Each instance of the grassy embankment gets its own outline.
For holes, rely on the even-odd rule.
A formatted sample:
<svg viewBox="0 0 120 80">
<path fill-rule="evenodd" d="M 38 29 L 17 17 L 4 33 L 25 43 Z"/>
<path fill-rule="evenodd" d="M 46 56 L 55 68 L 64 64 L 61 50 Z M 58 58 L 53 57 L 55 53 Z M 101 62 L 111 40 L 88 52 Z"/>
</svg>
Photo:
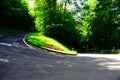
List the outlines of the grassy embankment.
<svg viewBox="0 0 120 80">
<path fill-rule="evenodd" d="M 32 33 L 28 35 L 27 38 L 28 42 L 29 42 L 34 45 L 40 47 L 44 47 L 49 48 L 55 50 L 66 52 L 65 54 L 67 54 L 76 55 L 77 53 L 77 51 L 68 49 L 68 48 L 64 46 L 64 45 L 53 39 L 45 36 L 39 33 Z"/>
</svg>

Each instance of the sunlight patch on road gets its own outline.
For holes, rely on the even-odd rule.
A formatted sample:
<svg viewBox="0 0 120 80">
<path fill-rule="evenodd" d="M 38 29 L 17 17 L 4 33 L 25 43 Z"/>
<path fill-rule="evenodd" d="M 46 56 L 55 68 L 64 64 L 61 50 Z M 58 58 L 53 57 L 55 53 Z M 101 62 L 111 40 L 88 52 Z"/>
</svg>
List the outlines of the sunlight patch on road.
<svg viewBox="0 0 120 80">
<path fill-rule="evenodd" d="M 7 59 L 0 59 L 0 62 L 6 62 L 4 63 L 11 62 Z"/>
<path fill-rule="evenodd" d="M 100 58 L 106 58 L 115 60 L 119 60 L 120 62 L 120 54 L 78 54 L 77 57 L 87 57 Z"/>
<path fill-rule="evenodd" d="M 0 43 L 0 45 L 8 46 L 12 46 L 12 44 L 4 43 Z"/>
<path fill-rule="evenodd" d="M 108 69 L 113 70 L 120 70 L 120 63 L 118 62 L 102 62 L 98 64 L 98 65 L 107 67 Z"/>
<path fill-rule="evenodd" d="M 96 64 L 97 65 L 102 66 L 110 70 L 120 70 L 120 55 L 118 54 L 78 54 L 77 57 L 88 57 L 92 60 L 88 61 L 88 62 L 92 64 Z"/>
</svg>

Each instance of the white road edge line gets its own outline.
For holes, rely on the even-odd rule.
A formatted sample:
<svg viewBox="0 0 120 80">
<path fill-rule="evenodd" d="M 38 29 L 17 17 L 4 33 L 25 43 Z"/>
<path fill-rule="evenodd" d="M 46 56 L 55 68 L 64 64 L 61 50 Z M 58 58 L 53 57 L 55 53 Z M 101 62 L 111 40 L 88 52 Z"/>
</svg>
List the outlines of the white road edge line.
<svg viewBox="0 0 120 80">
<path fill-rule="evenodd" d="M 42 47 L 40 47 L 40 48 L 50 51 L 63 54 L 65 54 L 68 52 L 65 52 L 54 50 L 48 48 Z M 35 50 L 35 48 L 28 44 L 27 43 L 25 40 L 25 39 L 28 35 L 27 33 L 23 39 L 23 43 L 24 41 L 25 45 L 31 48 L 34 48 Z M 69 55 L 73 55 L 75 54 L 70 54 L 68 53 Z M 76 55 L 75 53 L 76 57 L 78 54 Z"/>
<path fill-rule="evenodd" d="M 30 45 L 26 43 L 25 39 L 28 35 L 27 33 L 23 39 L 24 44 L 29 47 L 31 48 L 35 48 Z"/>
</svg>

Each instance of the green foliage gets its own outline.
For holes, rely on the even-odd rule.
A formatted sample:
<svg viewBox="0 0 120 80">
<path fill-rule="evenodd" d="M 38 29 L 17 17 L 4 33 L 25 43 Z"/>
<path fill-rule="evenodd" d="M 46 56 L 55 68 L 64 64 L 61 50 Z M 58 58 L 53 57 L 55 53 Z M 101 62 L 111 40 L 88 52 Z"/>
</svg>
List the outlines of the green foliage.
<svg viewBox="0 0 120 80">
<path fill-rule="evenodd" d="M 78 48 L 79 45 L 80 47 L 79 41 L 80 43 L 79 37 L 80 39 L 79 35 L 79 31 L 76 29 L 75 25 L 76 27 L 76 23 L 75 20 L 69 10 L 66 9 L 66 7 L 62 8 L 64 7 L 59 5 L 64 4 L 64 5 L 66 4 L 62 3 L 61 4 L 53 1 L 57 1 L 55 0 L 48 1 L 44 0 L 41 0 L 37 1 L 37 0 L 35 2 L 34 12 L 35 10 L 36 20 L 36 29 L 41 32 L 41 33 L 45 35 L 53 38 L 61 42 L 67 46 L 69 46 L 71 48 Z M 67 4 L 67 1 L 66 2 Z"/>
<path fill-rule="evenodd" d="M 112 49 L 113 47 L 118 49 L 119 47 L 120 49 L 120 7 L 117 2 L 114 1 L 116 0 L 106 0 L 108 1 L 102 0 L 84 0 L 80 1 L 64 0 L 60 1 L 62 2 L 57 3 L 57 0 L 35 0 L 35 3 L 33 9 L 30 13 L 36 17 L 35 21 L 36 29 L 41 32 L 41 33 L 53 38 L 61 42 L 70 48 L 74 48 L 78 50 L 83 50 L 88 51 L 92 50 L 94 51 L 98 51 L 106 49 Z M 74 10 L 71 9 L 71 11 L 66 8 L 72 6 L 70 5 L 75 6 Z"/>
<path fill-rule="evenodd" d="M 80 39 L 82 47 L 81 50 L 89 51 L 93 50 L 94 51 L 100 51 L 106 49 L 110 49 L 114 48 L 119 49 L 120 47 L 120 28 L 119 30 L 120 26 L 120 19 L 119 21 L 120 17 L 119 15 L 120 13 L 120 6 L 114 1 L 116 0 L 106 0 L 108 1 L 100 0 L 84 0 L 80 2 L 82 4 L 80 5 L 77 3 L 75 3 L 75 7 L 78 8 L 73 12 L 74 14 L 78 13 L 80 14 L 77 19 L 78 21 L 79 19 L 79 24 L 77 25 L 77 29 L 80 31 L 81 39 Z"/>
<path fill-rule="evenodd" d="M 77 13 L 79 13 L 80 14 L 77 19 L 79 20 L 79 22 L 77 26 L 77 28 L 79 31 L 79 33 L 81 37 L 82 38 L 78 40 L 80 40 L 81 47 L 82 45 L 81 50 L 86 50 L 84 51 L 89 50 L 89 46 L 88 48 L 89 44 L 90 36 L 92 35 L 91 26 L 92 28 L 91 23 L 93 22 L 91 22 L 94 18 L 95 17 L 95 13 L 94 10 L 97 4 L 97 0 L 84 0 L 83 2 L 82 0 L 80 4 L 76 3 L 75 4 L 76 9 Z"/>
<path fill-rule="evenodd" d="M 114 47 L 118 49 L 119 47 L 120 49 L 119 39 L 120 41 L 120 35 L 119 37 L 120 33 L 119 33 L 120 31 L 117 29 L 120 25 L 120 23 L 118 23 L 117 16 L 119 15 L 118 8 L 116 8 L 115 2 L 112 0 L 108 0 L 110 1 L 99 1 L 95 10 L 96 14 L 94 19 L 93 19 L 91 24 L 92 28 L 91 29 L 92 33 L 90 43 L 91 41 L 91 43 L 89 47 L 93 48 L 95 50 L 110 49 L 112 49 Z"/>
<path fill-rule="evenodd" d="M 16 27 L 21 29 L 22 28 L 27 30 L 33 27 L 34 26 L 33 19 L 31 16 L 30 14 L 29 16 L 27 5 L 25 2 L 24 4 L 22 0 L 0 0 L 0 11 L 1 9 L 0 16 L 0 24 L 7 26 L 13 27 L 17 28 Z"/>
<path fill-rule="evenodd" d="M 33 34 L 29 34 L 29 36 L 27 38 L 29 42 L 37 46 L 40 46 L 53 49 L 59 50 L 67 52 L 70 52 L 67 54 L 76 54 L 78 53 L 74 50 L 70 50 L 67 48 L 65 46 L 54 39 L 50 38 L 45 36 L 40 33 L 31 33 Z"/>
</svg>

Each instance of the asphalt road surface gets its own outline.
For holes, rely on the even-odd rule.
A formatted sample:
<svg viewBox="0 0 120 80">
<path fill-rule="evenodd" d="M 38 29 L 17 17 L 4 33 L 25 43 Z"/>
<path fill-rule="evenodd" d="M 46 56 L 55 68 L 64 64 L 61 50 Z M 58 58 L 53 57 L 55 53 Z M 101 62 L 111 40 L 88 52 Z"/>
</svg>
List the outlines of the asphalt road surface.
<svg viewBox="0 0 120 80">
<path fill-rule="evenodd" d="M 25 33 L 16 33 L 18 34 L 14 34 L 0 35 L 0 80 L 120 80 L 120 55 L 113 55 L 101 54 L 103 55 L 97 54 L 80 54 L 77 56 L 73 56 L 60 54 L 52 52 L 48 52 L 48 51 L 42 49 L 38 49 L 31 47 L 26 46 L 24 42 L 23 41 L 23 37 L 27 34 Z"/>
</svg>

